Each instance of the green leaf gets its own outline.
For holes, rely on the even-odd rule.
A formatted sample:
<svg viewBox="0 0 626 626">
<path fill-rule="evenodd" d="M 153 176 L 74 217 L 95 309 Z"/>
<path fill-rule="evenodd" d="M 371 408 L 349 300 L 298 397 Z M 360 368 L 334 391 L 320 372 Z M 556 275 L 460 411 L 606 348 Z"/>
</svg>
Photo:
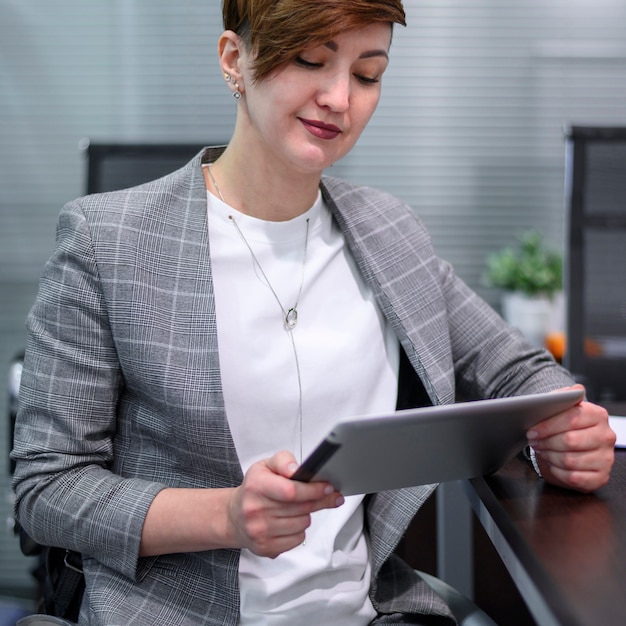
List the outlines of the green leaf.
<svg viewBox="0 0 626 626">
<path fill-rule="evenodd" d="M 539 232 L 532 230 L 522 235 L 516 248 L 508 246 L 499 251 L 488 256 L 486 276 L 487 284 L 494 287 L 510 291 L 519 291 L 529 295 L 545 294 L 551 297 L 562 288 L 562 280 L 563 264 L 562 257 L 559 253 L 544 246 L 543 239 Z"/>
</svg>

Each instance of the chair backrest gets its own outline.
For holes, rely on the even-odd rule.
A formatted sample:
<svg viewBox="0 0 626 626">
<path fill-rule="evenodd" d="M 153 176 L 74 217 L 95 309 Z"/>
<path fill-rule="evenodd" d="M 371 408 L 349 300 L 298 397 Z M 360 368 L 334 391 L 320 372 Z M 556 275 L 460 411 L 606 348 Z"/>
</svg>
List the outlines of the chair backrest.
<svg viewBox="0 0 626 626">
<path fill-rule="evenodd" d="M 566 171 L 566 190 L 569 222 L 568 229 L 567 261 L 565 267 L 565 285 L 567 300 L 567 346 L 565 361 L 566 366 L 587 385 L 589 397 L 596 401 L 626 401 L 626 217 L 626 127 L 573 126 L 567 130 Z"/>
<path fill-rule="evenodd" d="M 130 144 L 96 143 L 88 142 L 84 148 L 87 161 L 86 193 L 92 193 L 115 190 L 129 187 L 156 179 L 181 167 L 200 151 L 205 144 Z"/>
</svg>

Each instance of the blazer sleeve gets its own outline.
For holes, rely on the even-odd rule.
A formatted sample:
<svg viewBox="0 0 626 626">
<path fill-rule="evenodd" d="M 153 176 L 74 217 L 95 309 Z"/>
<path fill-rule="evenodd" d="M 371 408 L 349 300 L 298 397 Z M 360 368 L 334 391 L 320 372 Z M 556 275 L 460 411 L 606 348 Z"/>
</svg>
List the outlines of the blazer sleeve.
<svg viewBox="0 0 626 626">
<path fill-rule="evenodd" d="M 520 331 L 510 326 L 483 300 L 456 275 L 451 265 L 445 261 L 438 259 L 440 283 L 446 306 L 451 350 L 458 396 L 464 399 L 475 399 L 503 397 L 549 391 L 575 383 L 568 371 L 555 362 L 551 354 L 545 349 L 531 345 Z"/>
<path fill-rule="evenodd" d="M 366 187 L 355 186 L 338 179 L 324 177 L 323 191 L 364 277 L 371 286 L 388 321 L 394 329 L 433 403 L 451 403 L 460 398 L 469 400 L 516 395 L 551 390 L 572 384 L 571 376 L 544 350 L 533 346 L 516 330 L 507 325 L 497 313 L 459 278 L 450 263 L 438 257 L 423 222 L 407 204 L 390 194 Z"/>
<path fill-rule="evenodd" d="M 126 479 L 112 473 L 113 439 L 116 429 L 116 407 L 123 383 L 114 340 L 110 328 L 88 225 L 78 200 L 63 207 L 58 224 L 56 249 L 44 269 L 37 298 L 27 320 L 28 339 L 19 397 L 19 408 L 12 456 L 17 463 L 13 484 L 16 496 L 16 513 L 20 523 L 31 537 L 41 544 L 65 547 L 93 557 L 130 578 L 137 577 L 141 532 L 147 511 L 153 499 L 164 485 L 136 478 Z"/>
</svg>

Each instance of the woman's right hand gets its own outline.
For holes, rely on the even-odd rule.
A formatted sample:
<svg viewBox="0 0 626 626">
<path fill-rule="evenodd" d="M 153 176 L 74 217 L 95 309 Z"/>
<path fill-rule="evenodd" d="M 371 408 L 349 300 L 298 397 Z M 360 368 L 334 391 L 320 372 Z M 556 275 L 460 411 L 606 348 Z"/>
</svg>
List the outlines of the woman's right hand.
<svg viewBox="0 0 626 626">
<path fill-rule="evenodd" d="M 157 494 L 148 511 L 144 522 L 140 546 L 140 556 L 151 556 L 171 553 L 192 552 L 228 548 L 246 548 L 258 555 L 272 558 L 301 544 L 305 538 L 305 532 L 311 522 L 311 513 L 324 508 L 335 508 L 343 504 L 343 496 L 327 483 L 322 482 L 304 483 L 290 480 L 297 466 L 295 459 L 289 452 L 279 452 L 270 458 L 256 463 L 249 468 L 241 486 L 234 488 L 207 489 L 189 488 L 166 488 Z"/>
<path fill-rule="evenodd" d="M 305 532 L 311 523 L 311 513 L 322 509 L 339 507 L 344 501 L 344 497 L 329 484 L 324 482 L 302 483 L 290 479 L 297 467 L 296 459 L 289 452 L 279 452 L 272 457 L 256 463 L 250 467 L 245 476 L 242 485 L 233 490 L 228 507 L 228 517 L 233 534 L 234 547 L 247 548 L 257 555 L 272 558 L 303 543 L 305 539 Z"/>
</svg>

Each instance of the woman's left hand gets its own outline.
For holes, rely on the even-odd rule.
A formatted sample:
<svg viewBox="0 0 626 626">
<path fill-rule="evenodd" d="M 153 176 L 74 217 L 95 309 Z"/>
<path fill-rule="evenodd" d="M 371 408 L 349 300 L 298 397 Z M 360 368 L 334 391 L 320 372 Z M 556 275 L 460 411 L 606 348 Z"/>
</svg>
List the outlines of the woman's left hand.
<svg viewBox="0 0 626 626">
<path fill-rule="evenodd" d="M 534 426 L 527 434 L 529 443 L 535 451 L 540 470 L 545 480 L 555 485 L 585 492 L 594 491 L 607 483 L 614 460 L 614 449 L 616 437 L 609 425 L 607 412 L 604 408 L 583 400 L 581 403 Z M 571 388 L 582 388 L 580 384 Z"/>
</svg>

